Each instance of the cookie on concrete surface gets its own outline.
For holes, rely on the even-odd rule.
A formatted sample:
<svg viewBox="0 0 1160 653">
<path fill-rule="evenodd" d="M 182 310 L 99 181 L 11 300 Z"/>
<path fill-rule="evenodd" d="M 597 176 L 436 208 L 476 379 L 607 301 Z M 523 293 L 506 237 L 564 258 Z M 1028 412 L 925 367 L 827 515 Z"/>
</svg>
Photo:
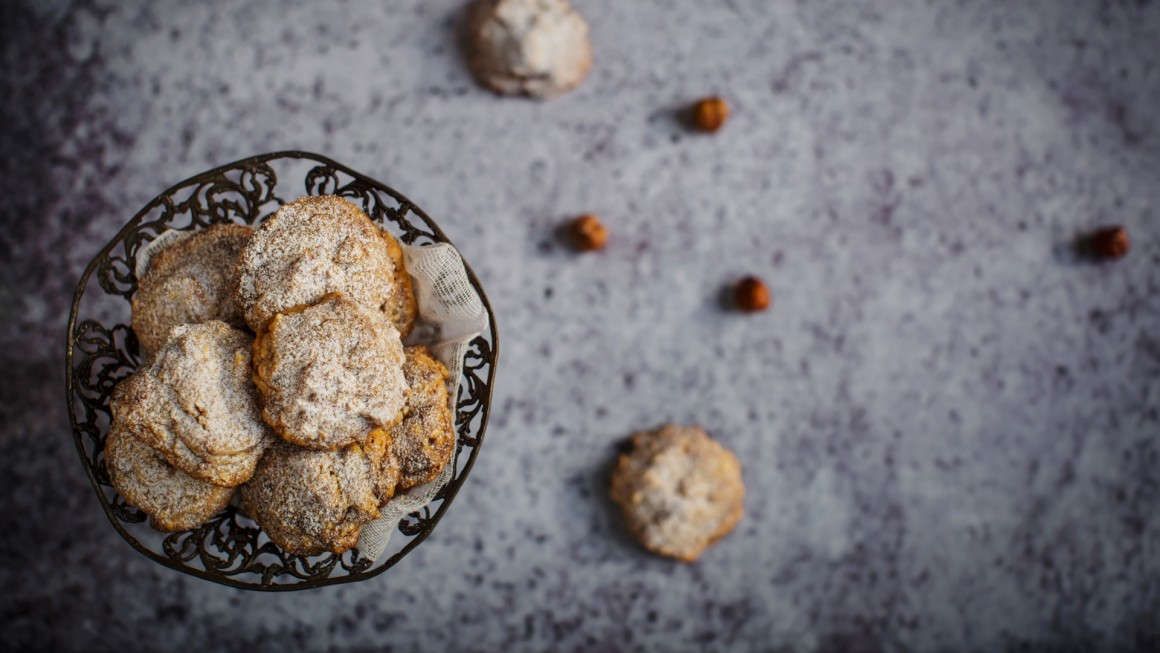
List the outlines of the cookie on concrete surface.
<svg viewBox="0 0 1160 653">
<path fill-rule="evenodd" d="M 408 386 L 402 370 L 404 352 L 398 332 L 377 307 L 368 310 L 344 295 L 331 293 L 313 305 L 294 308 L 276 315 L 259 331 L 254 343 L 254 381 L 262 398 L 262 417 L 285 440 L 310 449 L 333 449 L 364 441 L 376 430 L 387 431 L 400 420 Z"/>
<path fill-rule="evenodd" d="M 156 451 L 139 441 L 114 421 L 105 444 L 104 455 L 106 468 L 115 489 L 129 503 L 147 514 L 153 527 L 168 532 L 192 529 L 204 523 L 227 506 L 235 488 L 222 487 L 193 478 L 170 464 Z"/>
<path fill-rule="evenodd" d="M 237 264 L 242 249 L 254 232 L 250 228 L 233 224 L 219 224 L 186 236 L 154 253 L 132 299 L 132 327 L 145 355 L 150 358 L 164 344 L 171 329 L 182 324 L 219 320 L 238 326 L 245 325 L 236 300 Z"/>
<path fill-rule="evenodd" d="M 470 8 L 466 27 L 467 57 L 470 68 L 481 84 L 500 94 L 521 94 L 546 99 L 565 93 L 580 84 L 589 72 L 593 60 L 587 22 L 564 0 L 478 0 Z"/>
<path fill-rule="evenodd" d="M 387 243 L 380 230 L 359 207 L 347 200 L 336 196 L 307 196 L 286 204 L 259 226 L 242 252 L 239 263 L 238 300 L 246 321 L 257 332 L 276 314 L 297 306 L 313 304 L 329 293 L 340 292 L 362 306 L 379 309 L 387 300 L 392 288 L 395 271 Z"/>
<path fill-rule="evenodd" d="M 253 478 L 241 488 L 242 509 L 260 525 L 273 542 L 286 551 L 302 555 L 310 555 L 327 551 L 341 553 L 356 545 L 363 525 L 379 516 L 380 499 L 376 491 L 375 471 L 385 454 L 387 435 L 381 430 L 368 439 L 366 446 L 355 444 L 333 451 L 309 450 L 283 442 L 276 443 L 264 455 Z"/>
<path fill-rule="evenodd" d="M 401 491 L 435 480 L 451 459 L 456 445 L 456 436 L 447 382 L 450 374 L 445 366 L 431 356 L 424 346 L 407 347 L 403 371 L 409 387 L 402 421 L 391 430 L 392 439 L 390 460 L 398 465 L 400 477 L 398 484 Z"/>
<path fill-rule="evenodd" d="M 394 265 L 393 283 L 386 300 L 382 306 L 382 310 L 404 339 L 411 333 L 418 313 L 418 306 L 411 277 L 405 266 L 403 250 L 399 242 L 387 231 L 383 230 L 383 237 L 387 244 L 389 255 Z"/>
<path fill-rule="evenodd" d="M 696 560 L 708 546 L 731 531 L 742 516 L 744 491 L 740 464 L 735 456 L 698 427 L 667 425 L 654 431 L 635 433 L 631 440 L 631 450 L 620 456 L 612 477 L 610 498 L 620 506 L 629 530 L 644 547 L 655 553 L 690 562 Z"/>
<path fill-rule="evenodd" d="M 260 417 L 257 394 L 250 379 L 251 336 L 218 320 L 176 327 L 150 364 L 119 384 L 113 394 L 110 404 L 114 421 L 143 443 L 156 450 L 171 464 L 194 477 L 213 484 L 230 487 L 243 483 L 251 476 L 259 458 L 273 436 Z"/>
</svg>

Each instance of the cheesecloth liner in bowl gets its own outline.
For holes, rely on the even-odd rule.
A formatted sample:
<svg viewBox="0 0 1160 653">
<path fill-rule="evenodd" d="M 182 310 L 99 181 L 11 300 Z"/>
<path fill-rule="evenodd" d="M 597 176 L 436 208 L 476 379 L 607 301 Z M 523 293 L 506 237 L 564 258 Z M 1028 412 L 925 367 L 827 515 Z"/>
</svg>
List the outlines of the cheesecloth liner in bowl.
<svg viewBox="0 0 1160 653">
<path fill-rule="evenodd" d="M 456 402 L 462 375 L 462 364 L 470 342 L 487 327 L 487 314 L 479 297 L 466 276 L 461 258 L 456 250 L 447 243 L 428 246 L 403 246 L 406 269 L 414 279 L 420 319 L 435 327 L 435 339 L 413 344 L 426 344 L 434 356 L 449 369 L 451 382 L 449 389 L 451 415 L 455 415 Z M 381 517 L 363 527 L 358 544 L 359 551 L 371 560 L 377 559 L 385 549 L 401 518 L 426 506 L 449 479 L 454 467 L 453 463 L 447 465 L 435 480 L 397 495 L 381 508 Z"/>
</svg>

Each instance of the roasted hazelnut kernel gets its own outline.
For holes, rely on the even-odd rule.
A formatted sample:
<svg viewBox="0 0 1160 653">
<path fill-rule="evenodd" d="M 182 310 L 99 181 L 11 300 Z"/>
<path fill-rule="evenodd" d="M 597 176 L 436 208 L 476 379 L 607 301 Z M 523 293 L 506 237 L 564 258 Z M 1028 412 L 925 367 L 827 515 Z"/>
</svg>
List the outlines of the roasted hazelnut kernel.
<svg viewBox="0 0 1160 653">
<path fill-rule="evenodd" d="M 1104 259 L 1117 259 L 1123 257 L 1130 250 L 1130 241 L 1126 229 L 1121 226 L 1110 226 L 1098 230 L 1088 235 L 1086 239 L 1086 249 L 1093 256 Z"/>
<path fill-rule="evenodd" d="M 693 106 L 693 122 L 697 129 L 706 132 L 715 132 L 720 129 L 729 117 L 729 106 L 722 97 L 713 96 L 701 99 Z"/>
<path fill-rule="evenodd" d="M 597 217 L 591 214 L 585 214 L 575 219 L 571 226 L 572 237 L 575 247 L 582 251 L 590 251 L 602 249 L 606 245 L 608 237 L 607 230 Z"/>
<path fill-rule="evenodd" d="M 765 310 L 771 305 L 771 294 L 768 288 L 762 280 L 755 276 L 747 276 L 740 280 L 734 288 L 734 302 L 738 309 L 748 312 L 757 312 Z"/>
</svg>

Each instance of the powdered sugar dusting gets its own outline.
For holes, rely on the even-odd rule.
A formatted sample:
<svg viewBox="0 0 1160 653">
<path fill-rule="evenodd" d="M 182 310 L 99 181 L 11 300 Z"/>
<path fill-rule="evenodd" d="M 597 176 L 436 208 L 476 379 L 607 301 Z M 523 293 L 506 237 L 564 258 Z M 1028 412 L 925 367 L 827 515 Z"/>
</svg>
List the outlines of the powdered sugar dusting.
<svg viewBox="0 0 1160 653">
<path fill-rule="evenodd" d="M 587 23 L 566 0 L 481 0 L 473 6 L 470 31 L 473 40 L 472 67 L 482 82 L 501 93 L 523 93 L 540 97 L 552 97 L 573 88 L 585 78 L 591 65 L 592 56 Z"/>
<path fill-rule="evenodd" d="M 431 357 L 425 346 L 408 347 L 403 371 L 410 388 L 406 402 L 403 420 L 392 430 L 391 463 L 399 469 L 389 470 L 402 475 L 399 481 L 400 489 L 408 489 L 435 479 L 450 460 L 455 446 L 455 433 L 447 386 L 449 372 L 443 364 Z"/>
<path fill-rule="evenodd" d="M 176 531 L 195 527 L 226 507 L 233 493 L 233 489 L 214 485 L 194 478 L 167 463 L 158 453 L 129 434 L 117 425 L 113 425 L 106 441 L 104 453 L 107 469 L 114 487 L 130 503 L 148 514 L 154 527 L 166 531 Z"/>
<path fill-rule="evenodd" d="M 372 429 L 391 427 L 400 416 L 408 386 L 402 370 L 403 348 L 398 332 L 381 311 L 365 309 L 343 295 L 331 295 L 316 304 L 275 316 L 259 336 L 255 348 L 255 379 L 263 396 L 263 416 L 286 440 L 314 449 L 331 449 L 366 440 Z"/>
<path fill-rule="evenodd" d="M 243 247 L 254 231 L 242 225 L 219 224 L 181 238 L 161 248 L 152 256 L 132 301 L 132 326 L 144 352 L 150 356 L 163 346 L 171 330 L 178 325 L 217 319 L 238 326 L 245 324 L 236 300 L 237 264 Z"/>
<path fill-rule="evenodd" d="M 394 265 L 380 231 L 358 206 L 342 198 L 334 196 L 307 196 L 286 204 L 260 226 L 242 254 L 239 266 L 238 297 L 248 324 L 257 332 L 274 315 L 296 306 L 312 304 L 331 292 L 342 292 L 360 305 L 378 309 L 387 300 L 393 285 Z"/>
<path fill-rule="evenodd" d="M 630 528 L 650 550 L 687 560 L 695 559 L 705 547 L 732 529 L 741 516 L 744 488 L 742 484 L 740 465 L 735 456 L 698 428 L 668 425 L 656 431 L 639 433 L 632 438 L 633 450 L 620 458 L 612 483 L 612 497 L 624 510 Z"/>
<path fill-rule="evenodd" d="M 138 439 L 161 452 L 171 464 L 196 477 L 219 485 L 236 486 L 250 477 L 260 455 L 271 439 L 270 431 L 260 418 L 256 393 L 250 378 L 250 335 L 219 321 L 210 321 L 200 324 L 179 326 L 173 330 L 170 339 L 151 363 L 118 387 L 111 404 L 114 417 Z"/>
<path fill-rule="evenodd" d="M 333 451 L 314 451 L 279 441 L 263 458 L 252 480 L 242 488 L 243 507 L 263 528 L 275 543 L 287 551 L 302 554 L 312 554 L 327 550 L 341 552 L 355 545 L 362 525 L 378 516 L 379 499 L 376 494 L 373 470 L 375 463 L 364 448 L 356 445 Z"/>
</svg>

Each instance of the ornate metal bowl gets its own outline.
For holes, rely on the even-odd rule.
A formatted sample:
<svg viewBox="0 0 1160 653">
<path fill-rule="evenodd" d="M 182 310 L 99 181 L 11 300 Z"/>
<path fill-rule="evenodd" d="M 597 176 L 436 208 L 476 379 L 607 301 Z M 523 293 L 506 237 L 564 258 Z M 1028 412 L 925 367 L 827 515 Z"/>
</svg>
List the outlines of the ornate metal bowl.
<svg viewBox="0 0 1160 653">
<path fill-rule="evenodd" d="M 296 590 L 368 579 L 392 567 L 431 533 L 469 474 L 483 441 L 498 351 L 495 316 L 471 267 L 465 270 L 488 312 L 488 329 L 472 340 L 465 356 L 456 410 L 458 441 L 452 476 L 429 505 L 403 518 L 387 549 L 374 562 L 353 549 L 343 554 L 291 555 L 276 547 L 254 522 L 230 507 L 203 526 L 189 531 L 166 534 L 153 531 L 142 512 L 126 504 L 111 486 L 102 452 L 110 421 L 109 399 L 115 385 L 136 370 L 141 360 L 135 336 L 129 327 L 130 300 L 136 290 L 135 261 L 144 246 L 168 229 L 199 230 L 220 222 L 255 224 L 284 203 L 303 195 L 338 194 L 361 204 L 369 216 L 409 245 L 449 241 L 436 224 L 419 208 L 396 190 L 327 158 L 306 152 L 288 151 L 255 156 L 196 175 L 164 191 L 139 211 L 89 263 L 76 287 L 68 326 L 66 385 L 71 424 L 78 453 L 105 512 L 114 528 L 138 551 L 164 566 L 225 585 L 254 590 Z"/>
</svg>

